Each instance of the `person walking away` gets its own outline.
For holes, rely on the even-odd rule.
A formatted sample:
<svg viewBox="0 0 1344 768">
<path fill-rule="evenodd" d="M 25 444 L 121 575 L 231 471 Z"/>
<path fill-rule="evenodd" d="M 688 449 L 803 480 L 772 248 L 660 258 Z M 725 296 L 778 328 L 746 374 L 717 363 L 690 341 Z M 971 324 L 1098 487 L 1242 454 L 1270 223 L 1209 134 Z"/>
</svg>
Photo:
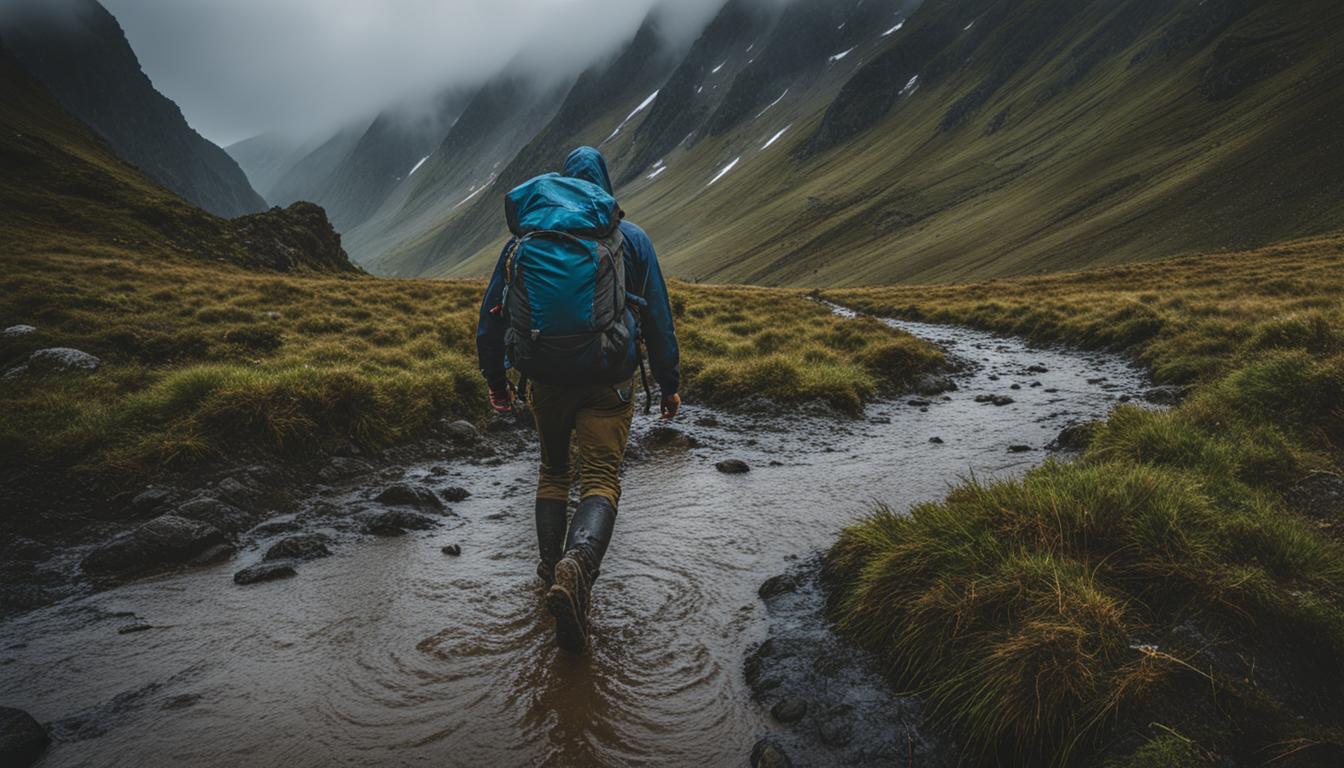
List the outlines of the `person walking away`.
<svg viewBox="0 0 1344 768">
<path fill-rule="evenodd" d="M 505 195 L 506 218 L 512 237 L 502 251 L 482 302 L 477 333 L 478 357 L 496 412 L 511 413 L 516 393 L 506 373 L 511 367 L 531 382 L 531 403 L 542 450 L 534 517 L 540 557 L 538 574 L 548 586 L 544 602 L 555 619 L 557 645 L 578 654 L 588 647 L 591 589 L 612 536 L 621 493 L 619 477 L 633 414 L 635 369 L 640 365 L 640 345 L 646 346 L 652 371 L 660 390 L 662 418 L 673 419 L 679 411 L 679 352 L 667 290 L 651 240 L 641 228 L 626 220 L 614 196 L 604 157 L 595 148 L 582 147 L 569 154 L 563 174 L 545 174 L 525 182 Z M 576 445 L 579 462 L 580 503 L 567 527 L 567 510 L 571 479 L 571 441 Z"/>
</svg>

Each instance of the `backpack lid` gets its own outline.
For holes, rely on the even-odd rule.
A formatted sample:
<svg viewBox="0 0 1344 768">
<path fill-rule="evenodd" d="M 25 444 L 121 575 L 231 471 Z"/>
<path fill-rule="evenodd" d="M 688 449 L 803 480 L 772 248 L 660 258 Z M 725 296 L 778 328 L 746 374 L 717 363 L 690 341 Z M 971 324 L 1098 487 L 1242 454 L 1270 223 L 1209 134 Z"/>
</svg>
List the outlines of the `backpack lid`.
<svg viewBox="0 0 1344 768">
<path fill-rule="evenodd" d="M 552 173 L 530 179 L 507 193 L 505 201 L 507 224 L 512 234 L 517 237 L 540 231 L 557 231 L 580 237 L 599 238 L 608 236 L 620 223 L 619 207 L 615 199 L 600 187 L 587 181 Z"/>
</svg>

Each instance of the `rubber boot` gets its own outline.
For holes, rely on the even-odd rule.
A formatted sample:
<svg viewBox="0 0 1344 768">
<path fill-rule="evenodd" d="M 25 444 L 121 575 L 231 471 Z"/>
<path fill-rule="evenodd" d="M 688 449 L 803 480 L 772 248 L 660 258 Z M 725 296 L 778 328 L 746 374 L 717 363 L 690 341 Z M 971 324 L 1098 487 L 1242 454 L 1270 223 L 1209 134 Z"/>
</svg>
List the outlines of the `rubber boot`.
<svg viewBox="0 0 1344 768">
<path fill-rule="evenodd" d="M 589 641 L 588 618 L 591 589 L 610 541 L 616 516 L 616 509 L 606 497 L 592 496 L 581 501 L 569 529 L 564 556 L 554 568 L 554 583 L 546 595 L 547 607 L 555 618 L 557 644 L 561 649 L 574 653 L 584 653 Z"/>
<path fill-rule="evenodd" d="M 540 558 L 536 572 L 548 588 L 554 581 L 554 567 L 563 555 L 564 550 L 567 518 L 567 501 L 548 499 L 537 499 L 535 506 L 535 521 Z"/>
</svg>

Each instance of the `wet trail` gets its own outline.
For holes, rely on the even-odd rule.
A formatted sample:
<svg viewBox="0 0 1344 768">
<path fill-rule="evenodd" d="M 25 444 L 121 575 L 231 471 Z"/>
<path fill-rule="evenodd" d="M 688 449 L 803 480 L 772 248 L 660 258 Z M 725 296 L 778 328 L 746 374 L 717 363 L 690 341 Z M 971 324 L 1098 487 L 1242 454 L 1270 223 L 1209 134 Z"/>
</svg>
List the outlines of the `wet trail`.
<svg viewBox="0 0 1344 768">
<path fill-rule="evenodd" d="M 762 581 L 830 543 L 840 528 L 880 499 L 898 507 L 938 497 L 959 477 L 1015 475 L 1045 459 L 1044 446 L 1069 422 L 1096 418 L 1145 385 L 1142 373 L 1118 358 L 1101 354 L 1027 348 L 1022 342 L 955 327 L 897 324 L 979 365 L 956 378 L 958 389 L 915 406 L 907 399 L 871 406 L 864 421 L 727 415 L 689 406 L 679 426 L 704 445 L 688 450 L 646 448 L 629 463 L 616 535 L 594 598 L 594 654 L 581 661 L 557 655 L 538 605 L 531 512 L 534 459 L 530 452 L 489 465 L 427 460 L 404 473 L 433 487 L 462 486 L 472 492 L 440 529 L 391 539 L 341 536 L 334 556 L 302 564 L 297 578 L 244 588 L 232 584 L 232 572 L 257 560 L 270 539 L 260 539 L 229 564 L 136 583 L 41 610 L 0 623 L 0 703 L 24 708 L 49 725 L 55 741 L 40 766 L 216 765 L 742 765 L 755 740 L 778 728 L 744 682 L 743 657 L 767 633 L 767 613 L 756 592 Z M 366 507 L 385 477 L 320 500 L 340 508 Z M 745 459 L 754 469 L 747 475 L 720 475 L 713 463 L 728 457 Z M 974 400 L 987 393 L 1015 400 L 1001 407 Z M 117 630 L 141 621 L 153 628 L 126 635 Z M 460 542 L 462 556 L 446 557 L 439 548 Z M 639 415 L 635 440 L 655 422 Z"/>
</svg>

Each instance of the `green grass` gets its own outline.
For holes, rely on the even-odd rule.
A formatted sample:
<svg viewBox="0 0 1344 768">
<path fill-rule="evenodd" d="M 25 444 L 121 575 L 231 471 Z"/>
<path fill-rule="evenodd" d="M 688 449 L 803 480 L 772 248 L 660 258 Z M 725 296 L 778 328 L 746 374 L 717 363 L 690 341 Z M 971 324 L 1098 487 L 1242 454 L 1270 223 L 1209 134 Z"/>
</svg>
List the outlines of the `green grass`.
<svg viewBox="0 0 1344 768">
<path fill-rule="evenodd" d="M 1344 352 L 1340 344 L 1339 237 L 1294 242 L 1268 251 L 1179 259 L 1141 267 L 926 290 L 899 288 L 832 293 L 830 297 L 879 312 L 1027 333 L 1037 339 L 1128 350 L 1169 380 L 1198 383 L 1191 396 L 1169 412 L 1121 405 L 1095 431 L 1077 463 L 1048 463 L 1016 481 L 959 484 L 944 501 L 920 505 L 903 514 L 884 508 L 844 532 L 828 561 L 838 588 L 836 616 L 841 627 L 877 652 L 898 679 L 926 696 L 937 720 L 954 724 L 974 756 L 1010 764 L 1200 765 L 1226 758 L 1260 764 L 1285 755 L 1285 764 L 1327 765 L 1344 741 L 1344 548 L 1336 534 L 1344 518 L 1309 519 L 1285 503 L 1286 491 L 1311 472 L 1338 472 L 1344 441 Z"/>
<path fill-rule="evenodd" d="M 161 254 L 152 256 L 84 243 L 73 254 L 35 253 L 9 258 L 0 303 L 2 324 L 28 323 L 40 328 L 36 335 L 0 340 L 0 369 L 9 370 L 39 347 L 71 346 L 99 356 L 105 365 L 93 375 L 51 374 L 0 381 L 0 401 L 10 415 L 0 427 L 0 459 L 6 467 L 74 468 L 104 476 L 146 477 L 161 469 L 253 451 L 301 459 L 350 442 L 369 448 L 422 437 L 442 418 L 482 418 L 486 413 L 486 390 L 477 369 L 474 334 L 482 282 L 385 280 L 359 275 L 292 275 L 252 271 Z M 675 285 L 672 294 L 682 345 L 687 404 L 732 405 L 760 395 L 786 405 L 820 401 L 853 415 L 867 402 L 945 364 L 939 350 L 877 322 L 841 318 L 800 293 L 748 288 Z"/>
</svg>

